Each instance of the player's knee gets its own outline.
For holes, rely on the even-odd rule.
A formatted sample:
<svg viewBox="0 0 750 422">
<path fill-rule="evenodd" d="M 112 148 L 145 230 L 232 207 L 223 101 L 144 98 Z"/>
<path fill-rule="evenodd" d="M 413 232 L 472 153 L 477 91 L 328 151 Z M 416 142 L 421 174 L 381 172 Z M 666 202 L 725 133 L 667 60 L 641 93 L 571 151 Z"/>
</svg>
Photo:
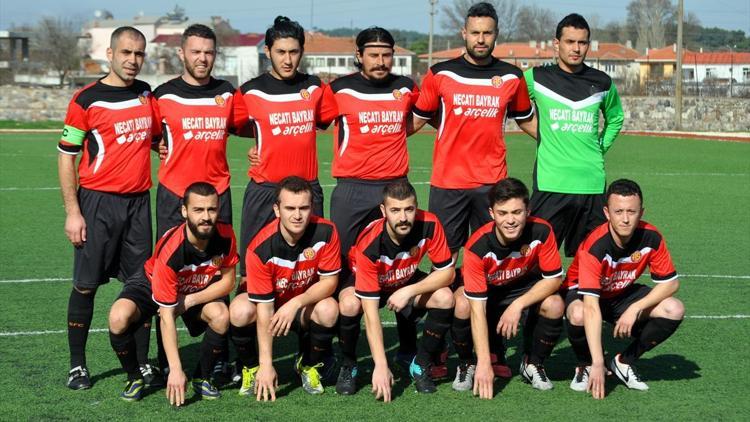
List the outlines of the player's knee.
<svg viewBox="0 0 750 422">
<path fill-rule="evenodd" d="M 312 318 L 318 324 L 327 327 L 333 327 L 336 323 L 338 316 L 338 306 L 336 302 L 333 298 L 326 298 L 315 305 Z"/>
<path fill-rule="evenodd" d="M 113 334 L 120 335 L 126 332 L 130 324 L 130 317 L 127 313 L 113 307 L 109 315 L 109 329 Z"/>
<path fill-rule="evenodd" d="M 434 292 L 431 296 L 431 307 L 439 309 L 449 309 L 453 308 L 455 303 L 454 299 L 453 294 L 449 288 L 443 287 Z"/>
<path fill-rule="evenodd" d="M 339 309 L 341 314 L 345 316 L 352 317 L 356 316 L 362 313 L 361 300 L 352 294 L 341 297 L 339 304 Z"/>
<path fill-rule="evenodd" d="M 239 300 L 235 299 L 231 304 L 229 308 L 229 316 L 231 324 L 240 327 L 245 326 L 255 321 L 256 317 L 256 310 L 253 304 L 246 300 Z"/>
<path fill-rule="evenodd" d="M 217 303 L 218 306 L 214 306 L 208 314 L 208 323 L 213 331 L 219 334 L 224 334 L 227 330 L 229 326 L 230 319 L 229 315 L 229 311 L 226 305 Z"/>
<path fill-rule="evenodd" d="M 561 297 L 557 294 L 553 294 L 544 299 L 540 307 L 540 315 L 546 318 L 553 319 L 561 318 L 564 312 L 564 303 Z"/>
<path fill-rule="evenodd" d="M 669 319 L 676 320 L 683 319 L 685 312 L 684 304 L 679 300 L 672 297 L 664 299 L 659 306 L 664 314 L 664 317 Z"/>
<path fill-rule="evenodd" d="M 470 319 L 471 308 L 468 299 L 461 293 L 457 292 L 454 295 L 455 306 L 454 311 L 454 317 L 461 319 Z"/>
<path fill-rule="evenodd" d="M 570 324 L 578 326 L 583 326 L 584 322 L 583 311 L 583 304 L 578 300 L 576 300 L 567 307 L 566 316 L 567 319 Z"/>
</svg>

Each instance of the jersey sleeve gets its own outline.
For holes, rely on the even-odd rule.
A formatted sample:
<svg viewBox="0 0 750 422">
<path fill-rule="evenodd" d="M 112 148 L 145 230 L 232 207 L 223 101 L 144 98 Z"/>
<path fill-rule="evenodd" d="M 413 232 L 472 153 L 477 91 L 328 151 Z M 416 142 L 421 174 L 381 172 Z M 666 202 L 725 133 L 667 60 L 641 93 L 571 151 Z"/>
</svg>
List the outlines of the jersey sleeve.
<svg viewBox="0 0 750 422">
<path fill-rule="evenodd" d="M 599 297 L 601 293 L 601 274 L 602 276 L 601 264 L 588 250 L 580 249 L 576 257 L 578 261 L 578 286 L 579 294 Z"/>
<path fill-rule="evenodd" d="M 673 264 L 670 253 L 667 248 L 666 243 L 662 237 L 658 248 L 649 263 L 649 267 L 652 280 L 656 283 L 661 283 L 671 281 L 677 279 L 678 276 Z"/>
<path fill-rule="evenodd" d="M 173 307 L 177 305 L 178 298 L 177 283 L 178 285 L 177 275 L 173 269 L 160 259 L 157 258 L 154 263 L 153 271 L 150 278 L 152 287 L 152 298 L 159 306 L 166 307 Z"/>
<path fill-rule="evenodd" d="M 154 96 L 151 96 L 152 120 L 153 118 L 152 128 L 151 149 L 158 152 L 158 145 L 163 137 L 162 117 L 160 109 L 159 102 Z"/>
<path fill-rule="evenodd" d="M 221 266 L 223 268 L 231 268 L 235 267 L 239 260 L 236 243 L 236 238 L 234 234 L 233 230 L 229 230 L 230 240 L 230 246 L 229 250 L 224 259 Z"/>
<path fill-rule="evenodd" d="M 249 300 L 253 302 L 260 302 L 267 303 L 274 302 L 275 296 L 273 277 L 271 269 L 261 261 L 255 252 L 248 250 L 246 256 L 246 266 L 247 280 L 246 285 Z"/>
<path fill-rule="evenodd" d="M 415 82 L 411 88 L 410 103 L 410 108 L 413 109 L 417 102 L 419 98 L 421 93 L 417 84 Z"/>
<path fill-rule="evenodd" d="M 336 228 L 332 226 L 332 231 L 331 238 L 321 250 L 321 256 L 318 267 L 318 274 L 322 276 L 334 275 L 341 271 L 341 261 L 340 242 Z"/>
<path fill-rule="evenodd" d="M 334 94 L 329 84 L 323 84 L 321 98 L 317 106 L 318 107 L 317 114 L 317 126 L 322 129 L 327 128 L 330 124 L 338 115 L 338 109 Z"/>
<path fill-rule="evenodd" d="M 432 263 L 435 270 L 443 270 L 450 267 L 454 264 L 450 250 L 448 246 L 442 225 L 436 218 L 434 226 L 434 230 L 427 251 L 427 253 Z"/>
<path fill-rule="evenodd" d="M 624 118 L 624 114 L 618 92 L 614 83 L 612 83 L 602 103 L 601 107 L 605 122 L 599 141 L 602 152 L 607 152 L 614 142 L 623 126 Z"/>
<path fill-rule="evenodd" d="M 416 117 L 426 120 L 428 120 L 433 117 L 438 108 L 439 100 L 439 95 L 437 83 L 431 69 L 429 69 L 423 80 L 419 96 L 413 108 L 413 112 Z"/>
<path fill-rule="evenodd" d="M 526 119 L 532 116 L 534 110 L 530 99 L 526 82 L 524 77 L 520 77 L 518 81 L 515 92 L 512 97 L 507 107 L 508 107 L 507 114 L 508 118 L 519 119 Z"/>
<path fill-rule="evenodd" d="M 539 257 L 539 267 L 542 273 L 542 278 L 553 278 L 563 276 L 562 264 L 555 236 L 551 227 L 550 226 L 548 236 L 541 246 Z"/>
<path fill-rule="evenodd" d="M 89 129 L 85 110 L 73 98 L 69 104 L 65 120 L 61 138 L 58 145 L 58 151 L 65 154 L 76 155 L 81 151 L 86 134 Z"/>
<path fill-rule="evenodd" d="M 481 258 L 468 248 L 464 250 L 462 273 L 464 281 L 464 294 L 467 298 L 475 300 L 487 300 L 487 291 L 488 289 L 485 275 L 484 264 Z"/>
<path fill-rule="evenodd" d="M 534 82 L 534 77 L 533 73 L 534 69 L 533 67 L 524 71 L 524 78 L 526 85 L 530 101 L 535 101 Z"/>
<path fill-rule="evenodd" d="M 248 111 L 241 90 L 237 89 L 232 97 L 232 104 L 230 125 L 230 133 L 243 137 L 251 137 L 253 133 L 252 130 L 252 126 L 250 121 Z"/>
<path fill-rule="evenodd" d="M 358 247 L 353 250 L 355 257 L 356 266 L 354 267 L 355 279 L 355 295 L 361 299 L 380 299 L 380 288 L 378 280 L 378 272 L 376 263 L 372 262 Z"/>
</svg>

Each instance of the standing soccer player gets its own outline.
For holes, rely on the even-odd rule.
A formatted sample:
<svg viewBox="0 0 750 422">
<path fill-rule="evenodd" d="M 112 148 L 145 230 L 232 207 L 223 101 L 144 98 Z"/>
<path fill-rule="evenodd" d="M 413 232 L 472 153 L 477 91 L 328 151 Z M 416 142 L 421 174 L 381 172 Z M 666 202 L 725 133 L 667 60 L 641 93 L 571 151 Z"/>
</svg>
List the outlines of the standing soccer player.
<svg viewBox="0 0 750 422">
<path fill-rule="evenodd" d="M 454 263 L 447 245 L 442 227 L 435 215 L 418 209 L 416 193 L 412 185 L 403 179 L 386 185 L 382 194 L 381 212 L 384 217 L 369 224 L 360 235 L 350 254 L 350 264 L 355 275 L 355 294 L 364 312 L 367 338 L 375 366 L 372 376 L 372 390 L 377 399 L 381 398 L 386 402 L 390 402 L 393 379 L 386 357 L 379 309 L 385 306 L 396 313 L 400 313 L 405 320 L 415 323 L 427 312 L 423 335 L 416 355 L 410 363 L 409 372 L 419 393 L 432 393 L 437 390 L 431 378 L 430 368 L 433 361 L 440 352 L 444 337 L 450 326 L 454 301 L 449 287 L 454 277 Z M 349 394 L 356 392 L 356 349 L 344 350 L 344 365 L 354 365 L 351 378 L 342 390 Z M 419 271 L 417 267 L 426 253 L 433 263 L 433 271 L 429 275 Z M 343 339 L 344 344 L 356 344 L 359 331 L 346 333 L 349 337 Z"/>
<path fill-rule="evenodd" d="M 532 124 L 533 110 L 521 69 L 492 57 L 498 30 L 498 19 L 494 6 L 483 1 L 469 8 L 462 33 L 466 51 L 461 57 L 436 64 L 430 68 L 423 81 L 419 98 L 414 109 L 414 130 L 418 130 L 431 118 L 439 122 L 433 157 L 433 168 L 428 209 L 436 214 L 445 228 L 447 242 L 455 262 L 460 248 L 467 242 L 470 227 L 473 232 L 490 221 L 488 198 L 487 194 L 493 184 L 506 177 L 507 171 L 504 135 L 506 118 L 513 118 L 525 132 L 533 134 L 535 130 Z M 470 310 L 468 306 L 456 306 L 452 331 L 468 331 L 470 327 Z M 502 360 L 504 356 L 498 356 L 497 374 L 509 377 L 510 371 Z M 461 274 L 457 269 L 455 297 L 463 296 Z"/>
<path fill-rule="evenodd" d="M 557 64 L 531 68 L 524 73 L 530 97 L 536 104 L 538 123 L 537 144 L 533 192 L 531 199 L 531 214 L 551 222 L 559 243 L 565 242 L 565 256 L 573 256 L 581 242 L 590 231 L 606 221 L 603 213 L 605 181 L 604 156 L 615 140 L 623 125 L 623 112 L 616 88 L 610 77 L 604 73 L 588 66 L 584 63 L 590 42 L 590 29 L 585 19 L 580 14 L 570 14 L 559 22 L 553 44 L 557 55 Z M 599 115 L 601 111 L 604 118 L 603 128 L 600 133 Z"/>
<path fill-rule="evenodd" d="M 453 387 L 457 391 L 473 390 L 482 398 L 491 399 L 494 375 L 490 357 L 490 342 L 513 338 L 517 333 L 519 323 L 523 323 L 524 341 L 524 355 L 521 360 L 520 373 L 523 379 L 539 390 L 550 390 L 553 386 L 545 372 L 543 362 L 551 353 L 562 330 L 563 300 L 557 292 L 561 284 L 562 266 L 553 230 L 546 221 L 530 216 L 528 211 L 529 191 L 519 179 L 507 178 L 495 184 L 489 192 L 490 212 L 493 221 L 483 226 L 472 235 L 464 250 L 464 265 L 465 297 L 456 301 L 468 301 L 471 308 L 471 331 L 477 356 L 476 367 L 471 361 L 471 338 L 458 338 L 455 342 L 466 346 L 458 350 L 460 361 Z"/>
<path fill-rule="evenodd" d="M 301 378 L 303 389 L 310 394 L 320 394 L 324 392 L 319 370 L 323 365 L 324 358 L 330 354 L 338 313 L 338 304 L 331 296 L 335 291 L 340 270 L 340 246 L 337 232 L 332 222 L 312 214 L 314 190 L 310 183 L 295 175 L 282 180 L 278 188 L 274 211 L 277 218 L 263 228 L 250 243 L 246 255 L 248 273 L 246 291 L 236 296 L 230 306 L 232 336 L 242 368 L 242 385 L 239 395 L 255 395 L 257 400 L 276 400 L 275 391 L 278 383 L 277 374 L 273 364 L 273 337 L 286 336 L 290 330 L 299 334 L 301 355 L 296 359 L 295 368 Z M 257 337 L 258 349 L 254 348 Z"/>
<path fill-rule="evenodd" d="M 153 133 L 153 99 L 149 85 L 136 79 L 144 61 L 146 41 L 142 33 L 133 27 L 119 27 L 112 33 L 107 55 L 111 70 L 106 76 L 77 92 L 69 104 L 62 136 L 58 146 L 58 165 L 61 190 L 66 213 L 65 233 L 74 247 L 73 287 L 68 304 L 68 340 L 70 351 L 70 369 L 67 386 L 72 389 L 86 389 L 91 387 L 85 352 L 97 288 L 114 276 L 124 281 L 140 269 L 151 254 L 152 239 L 149 189 L 151 185 L 150 146 Z M 139 355 L 144 358 L 148 351 L 150 324 L 139 329 Z M 76 174 L 76 156 L 83 151 Z"/>
<path fill-rule="evenodd" d="M 604 212 L 607 221 L 589 234 L 580 247 L 568 272 L 563 286 L 566 290 L 566 315 L 569 340 L 578 360 L 575 375 L 569 387 L 576 391 L 590 391 L 595 399 L 603 399 L 605 395 L 605 364 L 601 338 L 602 320 L 614 324 L 613 336 L 624 338 L 633 337 L 632 343 L 623 351 L 615 355 L 609 363 L 609 368 L 629 389 L 648 390 L 648 385 L 642 381 L 633 364 L 642 355 L 667 339 L 677 330 L 684 316 L 684 304 L 673 296 L 679 288 L 679 280 L 664 239 L 656 227 L 642 220 L 643 210 L 643 195 L 637 183 L 625 178 L 612 182 L 606 192 Z M 648 267 L 656 287 L 651 288 L 635 282 Z"/>
<path fill-rule="evenodd" d="M 301 177 L 311 183 L 313 190 L 313 214 L 323 216 L 323 192 L 318 181 L 318 166 L 316 146 L 316 127 L 326 128 L 335 116 L 335 106 L 332 99 L 324 99 L 324 85 L 318 77 L 298 72 L 304 49 L 305 36 L 303 28 L 296 22 L 280 15 L 266 32 L 264 50 L 271 63 L 271 70 L 243 84 L 239 90 L 244 102 L 256 135 L 259 164 L 251 166 L 248 173 L 250 180 L 244 193 L 241 229 L 241 256 L 240 270 L 242 277 L 246 276 L 244 253 L 249 243 L 264 226 L 274 219 L 273 205 L 276 201 L 276 191 L 279 181 L 290 175 Z"/>
<path fill-rule="evenodd" d="M 226 300 L 235 283 L 235 267 L 238 260 L 235 237 L 231 225 L 218 222 L 220 203 L 216 189 L 206 182 L 198 182 L 190 185 L 183 194 L 182 214 L 184 222 L 168 231 L 157 243 L 155 253 L 146 263 L 143 269 L 128 280 L 110 312 L 110 342 L 128 376 L 128 382 L 120 397 L 128 402 L 141 399 L 144 381 L 133 356 L 135 347 L 132 335 L 132 327 L 141 325 L 144 320 L 149 320 L 158 311 L 161 322 L 164 346 L 169 366 L 166 395 L 170 403 L 180 407 L 184 402 L 187 379 L 180 359 L 176 326 L 176 318 L 180 315 L 192 338 L 205 332 L 200 348 L 200 357 L 191 382 L 196 392 L 202 399 L 215 399 L 221 396 L 209 377 L 215 361 L 222 353 L 229 324 L 229 313 Z"/>
</svg>

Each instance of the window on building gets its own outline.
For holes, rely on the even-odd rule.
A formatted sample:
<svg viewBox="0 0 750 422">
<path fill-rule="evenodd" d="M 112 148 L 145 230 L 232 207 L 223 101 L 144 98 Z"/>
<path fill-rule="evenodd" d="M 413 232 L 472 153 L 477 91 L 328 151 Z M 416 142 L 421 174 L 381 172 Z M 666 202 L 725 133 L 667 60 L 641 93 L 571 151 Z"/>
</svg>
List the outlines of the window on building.
<svg viewBox="0 0 750 422">
<path fill-rule="evenodd" d="M 746 67 L 742 69 L 743 81 L 746 82 L 750 82 L 750 68 L 748 67 Z"/>
<path fill-rule="evenodd" d="M 339 68 L 340 67 L 345 67 L 346 65 L 346 58 L 338 58 L 337 60 Z"/>
<path fill-rule="evenodd" d="M 605 72 L 610 73 L 614 73 L 616 69 L 616 66 L 612 63 L 608 63 L 604 65 L 605 71 Z"/>
<path fill-rule="evenodd" d="M 706 74 L 705 78 L 708 79 L 715 78 L 718 76 L 718 72 L 716 68 L 706 68 Z"/>
<path fill-rule="evenodd" d="M 685 69 L 684 67 L 683 70 L 683 80 L 694 80 L 695 78 L 695 73 L 694 69 L 690 68 Z"/>
<path fill-rule="evenodd" d="M 348 58 L 347 61 L 347 67 L 352 68 L 354 68 L 354 59 L 352 58 Z"/>
<path fill-rule="evenodd" d="M 398 58 L 397 65 L 400 67 L 406 67 L 407 65 L 407 59 L 405 58 Z"/>
<path fill-rule="evenodd" d="M 315 66 L 318 67 L 324 67 L 325 65 L 325 58 L 320 57 L 315 59 Z"/>
<path fill-rule="evenodd" d="M 336 59 L 334 58 L 327 58 L 327 64 L 325 64 L 329 67 L 332 67 L 336 66 Z"/>
</svg>

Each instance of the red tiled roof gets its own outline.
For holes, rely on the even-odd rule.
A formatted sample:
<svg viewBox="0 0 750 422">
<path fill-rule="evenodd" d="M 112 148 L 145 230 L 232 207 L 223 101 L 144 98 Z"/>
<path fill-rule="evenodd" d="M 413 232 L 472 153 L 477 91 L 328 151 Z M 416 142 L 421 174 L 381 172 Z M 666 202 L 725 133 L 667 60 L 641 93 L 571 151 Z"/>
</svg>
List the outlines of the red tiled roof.
<svg viewBox="0 0 750 422">
<path fill-rule="evenodd" d="M 181 42 L 181 34 L 160 34 L 153 39 L 150 43 L 160 44 L 164 44 L 168 46 L 179 46 Z"/>
<path fill-rule="evenodd" d="M 735 63 L 750 64 L 750 52 L 697 52 L 683 49 L 683 63 L 698 64 L 728 64 Z M 676 53 L 674 44 L 660 49 L 650 49 L 647 54 L 642 55 L 635 60 L 641 62 L 646 62 L 650 61 L 655 62 L 676 62 Z"/>
<path fill-rule="evenodd" d="M 539 43 L 535 48 L 528 43 L 518 42 L 497 44 L 494 49 L 492 55 L 501 59 L 552 59 L 554 56 L 554 50 L 551 43 L 546 43 L 543 49 Z M 589 50 L 587 57 L 589 59 L 625 60 L 634 60 L 638 55 L 637 51 L 615 43 L 599 43 L 597 51 Z M 459 56 L 464 53 L 464 47 L 434 52 L 433 59 L 451 59 Z M 419 59 L 426 59 L 428 54 L 420 54 Z"/>
<path fill-rule="evenodd" d="M 249 34 L 237 34 L 227 39 L 222 45 L 230 47 L 247 46 L 255 46 L 262 42 L 264 38 L 264 34 L 247 33 Z M 176 47 L 181 45 L 181 34 L 160 34 L 150 42 L 164 44 L 171 47 Z"/>
<path fill-rule="evenodd" d="M 305 35 L 305 44 L 304 51 L 306 55 L 335 54 L 344 54 L 349 55 L 354 53 L 356 50 L 355 38 L 351 37 L 332 37 L 316 32 L 307 32 Z M 402 47 L 395 46 L 395 55 L 411 55 L 415 53 Z"/>
</svg>

